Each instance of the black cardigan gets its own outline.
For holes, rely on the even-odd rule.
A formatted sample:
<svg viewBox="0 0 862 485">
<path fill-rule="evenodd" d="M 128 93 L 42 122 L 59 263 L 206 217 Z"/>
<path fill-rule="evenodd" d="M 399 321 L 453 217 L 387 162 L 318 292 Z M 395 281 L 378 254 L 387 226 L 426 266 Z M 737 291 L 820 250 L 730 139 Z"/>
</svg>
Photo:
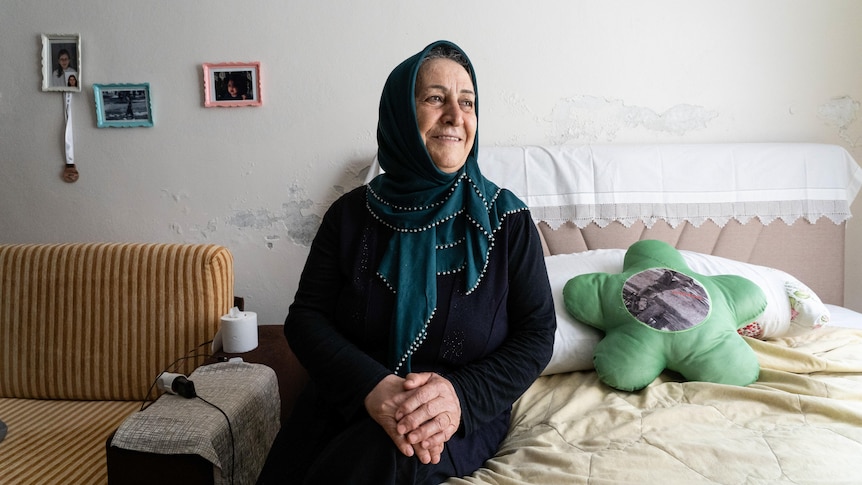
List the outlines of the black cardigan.
<svg viewBox="0 0 862 485">
<path fill-rule="evenodd" d="M 412 358 L 412 371 L 437 371 L 451 381 L 459 397 L 462 410 L 462 424 L 459 435 L 469 436 L 493 420 L 507 417 L 512 404 L 541 373 L 552 354 L 555 326 L 553 301 L 542 252 L 540 239 L 528 210 L 508 214 L 495 236 L 486 271 L 477 289 L 465 296 L 463 274 L 439 276 L 437 310 L 428 328 L 428 337 Z M 285 323 L 285 333 L 293 351 L 307 370 L 322 401 L 315 409 L 325 407 L 338 412 L 345 421 L 353 420 L 357 413 L 365 413 L 364 399 L 377 383 L 392 372 L 386 365 L 389 333 L 394 295 L 383 283 L 376 271 L 392 232 L 373 218 L 366 206 L 364 185 L 339 198 L 329 209 L 315 238 Z"/>
</svg>

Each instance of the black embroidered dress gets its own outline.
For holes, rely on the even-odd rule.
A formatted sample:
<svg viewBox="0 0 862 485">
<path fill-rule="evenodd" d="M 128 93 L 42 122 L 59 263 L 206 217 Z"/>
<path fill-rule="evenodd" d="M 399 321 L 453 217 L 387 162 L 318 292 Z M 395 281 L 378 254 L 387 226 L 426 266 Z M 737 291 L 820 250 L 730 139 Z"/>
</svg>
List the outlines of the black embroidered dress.
<svg viewBox="0 0 862 485">
<path fill-rule="evenodd" d="M 285 323 L 285 336 L 312 379 L 289 421 L 285 423 L 268 458 L 260 483 L 369 483 L 438 483 L 448 477 L 470 474 L 495 452 L 508 429 L 511 405 L 544 369 L 552 354 L 555 325 L 553 304 L 538 233 L 525 206 L 510 192 L 499 189 L 479 172 L 476 144 L 458 173 L 443 173 L 434 166 L 417 131 L 414 98 L 415 78 L 424 56 L 436 45 L 458 47 L 444 41 L 432 44 L 397 67 L 387 81 L 381 100 L 377 153 L 385 174 L 339 198 L 326 213 L 313 244 Z M 461 406 L 461 426 L 445 445 L 440 465 L 427 465 L 401 454 L 381 427 L 367 414 L 363 400 L 387 375 L 430 371 L 437 372 L 452 382 Z M 467 68 L 475 85 L 475 74 L 468 60 Z"/>
<path fill-rule="evenodd" d="M 283 433 L 292 444 L 282 458 L 301 468 L 312 464 L 325 470 L 363 469 L 390 469 L 403 459 L 386 434 L 365 412 L 364 397 L 391 371 L 387 366 L 388 336 L 394 297 L 375 272 L 392 231 L 378 223 L 364 206 L 364 186 L 340 198 L 329 210 L 315 240 L 295 299 L 284 328 L 292 348 L 313 378 Z M 454 385 L 462 407 L 462 426 L 446 445 L 448 474 L 460 476 L 471 473 L 494 453 L 508 429 L 511 404 L 532 383 L 551 357 L 555 324 L 553 304 L 538 235 L 527 210 L 508 215 L 497 235 L 483 283 L 470 295 L 464 295 L 462 273 L 438 277 L 438 309 L 429 326 L 427 339 L 413 357 L 413 372 L 436 371 L 448 378 Z M 321 448 L 353 433 L 349 439 L 363 444 L 351 454 L 324 453 Z M 383 457 L 379 450 L 372 452 L 372 442 L 389 449 Z M 368 461 L 378 458 L 386 463 L 373 465 Z M 375 439 L 364 435 L 369 431 L 380 434 Z M 315 461 L 329 458 L 331 463 Z"/>
</svg>

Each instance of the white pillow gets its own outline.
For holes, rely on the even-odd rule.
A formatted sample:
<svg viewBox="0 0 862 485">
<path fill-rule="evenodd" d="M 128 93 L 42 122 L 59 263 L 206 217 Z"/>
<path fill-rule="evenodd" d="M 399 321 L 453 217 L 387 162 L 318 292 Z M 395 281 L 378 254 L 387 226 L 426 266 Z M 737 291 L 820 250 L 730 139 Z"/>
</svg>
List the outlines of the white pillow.
<svg viewBox="0 0 862 485">
<path fill-rule="evenodd" d="M 829 322 L 829 311 L 818 297 L 812 290 L 790 274 L 774 268 L 741 262 L 721 257 L 683 250 L 679 250 L 693 271 L 706 275 L 733 274 L 747 278 L 759 286 L 767 298 L 767 306 L 763 313 L 742 333 L 748 336 L 761 339 L 785 336 L 792 332 L 796 333 L 814 328 L 818 328 Z"/>
<path fill-rule="evenodd" d="M 785 287 L 792 310 L 791 323 L 791 327 L 799 327 L 803 330 L 811 328 L 818 328 L 830 323 L 831 313 L 816 294 L 809 288 L 800 282 L 795 280 L 789 280 L 785 282 Z"/>
<path fill-rule="evenodd" d="M 767 305 L 763 313 L 751 324 L 743 329 L 743 334 L 747 336 L 762 339 L 786 334 L 790 326 L 791 312 L 790 304 L 784 285 L 785 278 L 792 278 L 791 276 L 772 268 L 740 262 L 725 258 L 690 251 L 680 250 L 690 268 L 695 272 L 706 275 L 732 274 L 744 277 L 755 283 L 760 287 L 767 299 Z"/>
<path fill-rule="evenodd" d="M 821 326 L 829 322 L 829 310 L 810 289 L 793 276 L 780 270 L 691 251 L 679 250 L 693 272 L 705 275 L 733 274 L 747 278 L 759 286 L 767 298 L 767 306 L 763 313 L 740 332 L 747 336 L 763 339 L 781 336 Z M 596 272 L 615 273 L 622 272 L 626 249 L 599 249 L 578 253 L 547 256 L 545 260 L 554 300 L 557 323 L 553 355 L 542 375 L 547 375 L 593 368 L 593 354 L 595 346 L 603 336 L 602 332 L 573 318 L 566 310 L 563 301 L 562 290 L 567 281 L 577 275 Z M 791 310 L 791 294 L 795 304 L 803 310 Z"/>
<path fill-rule="evenodd" d="M 573 277 L 580 274 L 601 272 L 614 273 L 621 273 L 625 251 L 616 249 L 598 249 L 579 253 L 555 255 L 544 257 L 553 294 L 557 325 L 552 358 L 541 375 L 547 375 L 594 368 L 593 361 L 593 352 L 596 345 L 603 336 L 603 332 L 591 326 L 582 323 L 573 318 L 566 309 L 563 300 L 563 286 Z"/>
</svg>

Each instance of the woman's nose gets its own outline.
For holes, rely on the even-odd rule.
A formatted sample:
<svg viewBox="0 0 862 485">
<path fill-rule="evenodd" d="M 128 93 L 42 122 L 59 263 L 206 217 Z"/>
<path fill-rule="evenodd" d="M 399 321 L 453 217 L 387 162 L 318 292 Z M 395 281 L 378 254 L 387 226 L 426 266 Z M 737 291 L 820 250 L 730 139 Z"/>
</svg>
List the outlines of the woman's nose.
<svg viewBox="0 0 862 485">
<path fill-rule="evenodd" d="M 451 124 L 456 126 L 460 125 L 463 120 L 463 114 L 458 100 L 454 100 L 450 101 L 447 101 L 444 107 L 444 110 L 442 118 L 446 124 Z"/>
</svg>

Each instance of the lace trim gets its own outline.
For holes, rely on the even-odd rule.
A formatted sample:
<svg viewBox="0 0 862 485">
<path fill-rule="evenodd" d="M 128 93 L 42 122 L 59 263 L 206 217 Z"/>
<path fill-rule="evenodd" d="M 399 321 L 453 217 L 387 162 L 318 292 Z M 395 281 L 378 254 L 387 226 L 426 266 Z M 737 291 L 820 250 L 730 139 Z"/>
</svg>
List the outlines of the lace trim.
<svg viewBox="0 0 862 485">
<path fill-rule="evenodd" d="M 851 218 L 849 203 L 845 201 L 831 200 L 790 200 L 788 201 L 757 201 L 718 203 L 699 203 L 677 204 L 655 203 L 627 204 L 581 204 L 561 206 L 530 207 L 533 220 L 537 222 L 544 222 L 555 229 L 564 224 L 570 222 L 583 229 L 592 222 L 603 228 L 613 222 L 618 222 L 628 227 L 639 221 L 650 227 L 660 220 L 666 221 L 672 228 L 686 222 L 698 227 L 709 219 L 720 227 L 724 227 L 730 220 L 734 219 L 743 224 L 754 218 L 759 219 L 765 226 L 778 219 L 790 224 L 801 218 L 813 223 L 824 216 L 837 225 Z"/>
</svg>

